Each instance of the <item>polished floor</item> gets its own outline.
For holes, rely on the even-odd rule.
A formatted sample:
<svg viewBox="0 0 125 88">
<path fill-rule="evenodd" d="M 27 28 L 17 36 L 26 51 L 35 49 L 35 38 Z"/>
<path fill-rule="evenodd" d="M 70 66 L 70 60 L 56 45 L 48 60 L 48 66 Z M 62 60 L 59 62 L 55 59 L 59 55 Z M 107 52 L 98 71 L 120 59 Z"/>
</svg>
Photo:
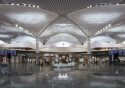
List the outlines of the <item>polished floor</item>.
<svg viewBox="0 0 125 88">
<path fill-rule="evenodd" d="M 124 63 L 120 64 L 110 65 L 107 63 L 92 64 L 89 66 L 84 66 L 81 64 L 77 65 L 76 67 L 70 68 L 53 68 L 50 66 L 36 66 L 35 64 L 31 63 L 26 64 L 24 63 L 11 63 L 10 66 L 2 66 L 0 69 L 0 88 L 125 88 L 125 65 Z"/>
</svg>

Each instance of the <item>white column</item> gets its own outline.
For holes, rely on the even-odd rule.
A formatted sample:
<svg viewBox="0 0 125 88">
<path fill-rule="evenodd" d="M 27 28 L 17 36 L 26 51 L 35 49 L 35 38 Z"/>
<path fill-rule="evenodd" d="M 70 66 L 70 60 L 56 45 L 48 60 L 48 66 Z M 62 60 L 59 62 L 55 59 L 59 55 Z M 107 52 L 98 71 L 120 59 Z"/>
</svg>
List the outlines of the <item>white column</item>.
<svg viewBox="0 0 125 88">
<path fill-rule="evenodd" d="M 92 53 L 90 51 L 90 36 L 88 36 L 87 41 L 87 54 L 88 54 Z"/>
<path fill-rule="evenodd" d="M 90 54 L 91 53 L 90 48 L 90 42 L 91 44 L 90 40 L 90 36 L 88 36 L 87 39 L 87 54 Z M 88 57 L 88 65 L 90 65 L 90 57 Z"/>
<path fill-rule="evenodd" d="M 36 53 L 39 53 L 39 37 L 37 37 L 36 40 Z"/>
<path fill-rule="evenodd" d="M 38 59 L 39 49 L 39 37 L 36 37 L 36 64 L 39 64 L 37 63 Z"/>
</svg>

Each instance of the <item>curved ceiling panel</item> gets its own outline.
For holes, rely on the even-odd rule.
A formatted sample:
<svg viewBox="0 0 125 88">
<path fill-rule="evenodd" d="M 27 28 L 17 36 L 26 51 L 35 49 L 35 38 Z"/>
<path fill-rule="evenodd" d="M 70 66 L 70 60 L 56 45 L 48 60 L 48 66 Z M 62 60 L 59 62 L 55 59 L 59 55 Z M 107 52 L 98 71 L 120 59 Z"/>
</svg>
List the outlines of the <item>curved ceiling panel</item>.
<svg viewBox="0 0 125 88">
<path fill-rule="evenodd" d="M 46 9 L 51 11 L 56 12 L 60 14 L 64 14 L 77 10 L 84 8 L 85 8 L 90 5 L 97 5 L 101 3 L 103 4 L 107 3 L 105 4 L 109 3 L 114 4 L 119 3 L 123 0 L 1 0 L 5 3 L 20 3 L 20 4 L 22 3 L 35 5 L 39 5 L 41 8 Z"/>
<path fill-rule="evenodd" d="M 4 42 L 8 42 L 8 43 L 14 38 L 20 35 L 30 35 L 28 34 L 24 31 L 17 27 L 14 26 L 16 25 L 13 25 L 4 21 L 0 20 L 0 39 L 4 41 Z"/>
<path fill-rule="evenodd" d="M 30 36 L 25 35 L 22 35 L 18 36 L 11 41 L 11 43 L 15 43 L 24 42 L 28 41 L 32 43 L 36 43 L 36 39 Z M 40 43 L 41 45 L 41 42 Z"/>
<path fill-rule="evenodd" d="M 47 44 L 49 44 L 61 42 L 67 42 L 75 44 L 81 44 L 77 38 L 70 34 L 66 33 L 60 33 L 58 34 L 57 34 L 53 36 L 49 39 L 48 40 L 46 43 Z"/>
<path fill-rule="evenodd" d="M 19 36 L 18 36 L 11 41 L 13 43 L 21 42 L 28 41 L 35 43 L 36 41 L 36 39 L 32 37 L 28 36 L 21 35 Z M 23 39 L 23 40 L 22 41 L 22 39 Z"/>
<path fill-rule="evenodd" d="M 0 44 L 6 44 L 6 43 L 0 40 Z"/>
<path fill-rule="evenodd" d="M 69 14 L 68 13 L 68 18 L 69 18 L 78 24 L 87 34 L 87 35 L 91 36 L 95 35 L 97 31 L 98 31 L 104 27 L 110 24 L 113 24 L 118 22 L 124 19 L 125 17 L 125 13 L 124 8 L 125 10 L 125 5 L 110 5 L 106 6 L 92 7 L 91 8 L 83 9 L 73 12 Z"/>
<path fill-rule="evenodd" d="M 106 36 L 102 35 L 101 36 L 97 36 L 91 39 L 91 43 L 99 41 L 104 42 L 112 43 L 116 43 L 116 41 L 111 37 L 107 35 L 108 36 L 104 35 Z"/>
<path fill-rule="evenodd" d="M 28 37 L 25 36 L 29 35 L 40 36 L 40 41 L 41 41 L 48 44 L 63 41 L 79 44 L 84 43 L 86 40 L 86 34 L 93 37 L 94 35 L 94 38 L 92 38 L 92 42 L 95 41 L 105 41 L 110 42 L 108 41 L 114 42 L 116 39 L 116 42 L 123 42 L 125 38 L 125 25 L 124 27 L 125 21 L 121 24 L 113 25 L 124 20 L 125 20 L 125 13 L 124 8 L 125 10 L 125 5 L 117 5 L 108 5 L 98 6 L 92 7 L 92 5 L 100 4 L 104 4 L 106 3 L 111 4 L 120 3 L 120 2 L 124 3 L 124 1 L 122 0 L 70 0 L 21 0 L 2 0 L 2 2 L 7 3 L 16 3 L 14 4 L 0 4 L 0 39 L 4 41 L 5 42 L 10 42 L 12 39 L 20 37 L 20 38 L 16 40 L 20 40 L 22 36 L 25 40 L 25 37 L 33 42 L 32 38 Z M 110 28 L 107 29 L 102 31 L 101 29 L 102 29 L 108 25 L 110 24 Z M 84 7 L 90 6 L 91 4 L 91 8 L 86 8 Z M 55 12 L 59 13 L 59 17 L 58 18 L 58 14 L 54 13 Z M 37 8 L 40 6 L 42 8 Z M 84 30 L 85 34 L 83 32 Z"/>
<path fill-rule="evenodd" d="M 125 41 L 123 41 L 122 44 L 125 44 Z"/>
<path fill-rule="evenodd" d="M 82 43 L 85 41 L 86 41 L 86 35 L 73 23 L 66 18 L 65 17 L 61 17 L 55 21 L 42 33 L 40 37 L 41 41 L 46 42 L 48 38 L 49 39 L 52 35 L 53 36 L 59 33 L 67 33 L 73 35 L 75 37 Z"/>
<path fill-rule="evenodd" d="M 104 30 L 97 34 L 96 36 L 103 35 L 108 35 L 115 39 L 117 42 L 118 43 L 120 43 L 124 41 L 125 39 L 125 34 L 124 36 L 125 32 L 125 20 L 124 20 L 120 22 L 119 22 Z"/>
<path fill-rule="evenodd" d="M 41 9 L 33 7 L 22 6 L 12 5 L 0 5 L 0 19 L 4 20 L 12 24 L 20 26 L 25 30 L 26 30 L 36 36 L 38 36 L 41 30 L 42 30 L 47 27 L 50 23 L 58 17 L 58 15 L 56 13 Z"/>
<path fill-rule="evenodd" d="M 15 25 L 13 25 L 4 21 L 0 20 L 0 33 L 7 34 L 17 35 L 22 34 L 28 34 L 26 32 L 22 30 L 18 27 L 15 27 Z"/>
</svg>

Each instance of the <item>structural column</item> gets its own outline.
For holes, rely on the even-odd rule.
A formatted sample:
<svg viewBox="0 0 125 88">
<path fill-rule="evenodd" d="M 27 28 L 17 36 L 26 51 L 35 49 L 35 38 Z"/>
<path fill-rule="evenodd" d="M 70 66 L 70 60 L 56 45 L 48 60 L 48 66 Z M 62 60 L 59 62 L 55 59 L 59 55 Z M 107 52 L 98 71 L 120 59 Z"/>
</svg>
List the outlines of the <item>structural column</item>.
<svg viewBox="0 0 125 88">
<path fill-rule="evenodd" d="M 36 64 L 38 64 L 39 54 L 39 37 L 36 37 Z"/>
<path fill-rule="evenodd" d="M 90 36 L 88 36 L 87 41 L 87 48 L 88 60 L 88 65 L 90 65 L 90 52 L 91 54 L 90 47 L 90 42 L 91 44 L 90 40 Z"/>
</svg>

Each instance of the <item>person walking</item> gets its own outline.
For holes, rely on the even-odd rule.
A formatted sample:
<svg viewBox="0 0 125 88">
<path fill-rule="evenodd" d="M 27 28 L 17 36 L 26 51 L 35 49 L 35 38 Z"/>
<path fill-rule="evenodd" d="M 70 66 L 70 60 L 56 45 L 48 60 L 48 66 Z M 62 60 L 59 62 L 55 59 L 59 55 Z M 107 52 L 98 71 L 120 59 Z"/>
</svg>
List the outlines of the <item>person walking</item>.
<svg viewBox="0 0 125 88">
<path fill-rule="evenodd" d="M 7 55 L 9 63 L 10 65 L 11 61 L 11 53 L 9 52 L 8 51 Z"/>
</svg>

